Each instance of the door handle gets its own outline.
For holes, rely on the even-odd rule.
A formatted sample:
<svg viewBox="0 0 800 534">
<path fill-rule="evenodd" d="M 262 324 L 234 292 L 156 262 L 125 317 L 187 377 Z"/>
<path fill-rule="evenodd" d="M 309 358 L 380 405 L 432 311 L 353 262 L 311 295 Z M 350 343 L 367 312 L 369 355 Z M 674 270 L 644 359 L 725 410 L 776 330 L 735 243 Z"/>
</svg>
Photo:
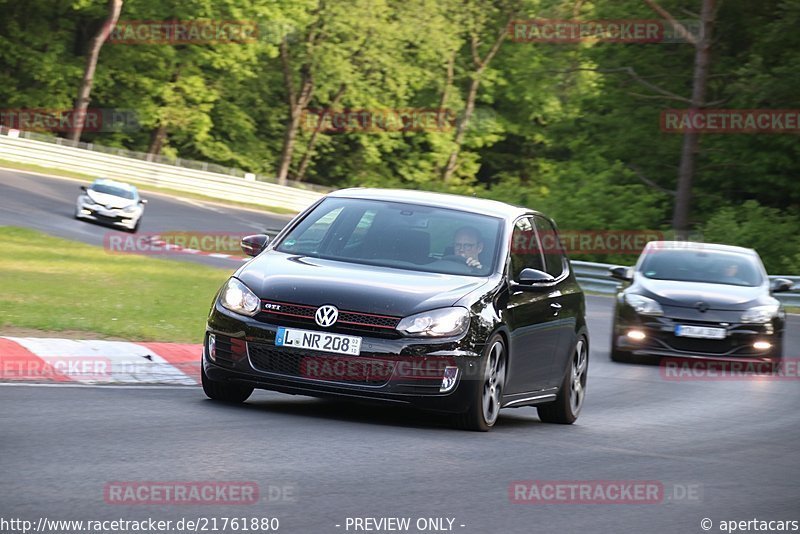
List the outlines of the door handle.
<svg viewBox="0 0 800 534">
<path fill-rule="evenodd" d="M 558 303 L 554 302 L 552 303 L 550 303 L 550 307 L 554 310 L 554 315 L 558 315 L 562 307 L 562 305 Z"/>
</svg>

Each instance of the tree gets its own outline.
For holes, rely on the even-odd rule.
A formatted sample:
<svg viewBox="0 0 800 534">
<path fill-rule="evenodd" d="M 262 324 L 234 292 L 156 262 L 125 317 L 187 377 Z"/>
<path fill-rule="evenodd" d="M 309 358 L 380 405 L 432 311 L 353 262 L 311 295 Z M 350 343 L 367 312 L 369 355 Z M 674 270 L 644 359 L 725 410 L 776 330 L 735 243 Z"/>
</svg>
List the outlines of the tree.
<svg viewBox="0 0 800 534">
<path fill-rule="evenodd" d="M 108 0 L 108 14 L 103 25 L 98 30 L 91 42 L 88 50 L 85 69 L 73 111 L 74 125 L 68 139 L 76 142 L 80 140 L 83 129 L 88 108 L 97 64 L 101 49 L 118 21 L 123 5 L 123 0 Z"/>
</svg>

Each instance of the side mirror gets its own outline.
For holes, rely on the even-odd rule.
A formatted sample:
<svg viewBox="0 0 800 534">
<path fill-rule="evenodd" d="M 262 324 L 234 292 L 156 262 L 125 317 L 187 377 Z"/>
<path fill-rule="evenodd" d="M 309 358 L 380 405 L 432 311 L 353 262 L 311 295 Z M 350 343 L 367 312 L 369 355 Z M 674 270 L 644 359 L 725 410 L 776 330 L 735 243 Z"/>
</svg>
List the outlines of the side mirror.
<svg viewBox="0 0 800 534">
<path fill-rule="evenodd" d="M 269 241 L 269 236 L 265 234 L 257 234 L 244 237 L 241 241 L 241 248 L 247 255 L 255 257 L 265 249 Z"/>
<path fill-rule="evenodd" d="M 85 185 L 81 185 L 80 187 L 80 191 L 81 190 L 85 192 L 87 191 L 87 186 Z"/>
<path fill-rule="evenodd" d="M 140 203 L 143 204 L 143 205 L 148 203 L 148 200 L 144 199 L 140 199 Z"/>
<path fill-rule="evenodd" d="M 633 277 L 631 268 L 623 266 L 618 266 L 616 267 L 609 268 L 609 273 L 612 278 L 622 281 L 632 281 Z"/>
<path fill-rule="evenodd" d="M 524 268 L 519 275 L 518 281 L 513 284 L 514 289 L 525 290 L 537 290 L 550 287 L 555 283 L 555 278 L 551 275 L 545 272 L 531 268 Z"/>
<path fill-rule="evenodd" d="M 784 292 L 790 291 L 793 287 L 793 283 L 791 280 L 783 278 L 777 278 L 771 281 L 771 292 L 775 293 Z"/>
</svg>

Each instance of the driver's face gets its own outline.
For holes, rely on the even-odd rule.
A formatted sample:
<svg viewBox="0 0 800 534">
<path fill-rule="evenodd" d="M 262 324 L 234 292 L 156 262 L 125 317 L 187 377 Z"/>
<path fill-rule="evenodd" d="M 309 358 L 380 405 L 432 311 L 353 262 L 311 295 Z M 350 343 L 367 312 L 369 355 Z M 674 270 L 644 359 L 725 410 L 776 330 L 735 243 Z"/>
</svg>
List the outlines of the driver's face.
<svg viewBox="0 0 800 534">
<path fill-rule="evenodd" d="M 475 236 L 463 231 L 462 233 L 457 233 L 454 239 L 454 253 L 459 256 L 470 259 L 476 259 L 482 250 L 483 246 L 482 242 L 478 241 Z"/>
</svg>

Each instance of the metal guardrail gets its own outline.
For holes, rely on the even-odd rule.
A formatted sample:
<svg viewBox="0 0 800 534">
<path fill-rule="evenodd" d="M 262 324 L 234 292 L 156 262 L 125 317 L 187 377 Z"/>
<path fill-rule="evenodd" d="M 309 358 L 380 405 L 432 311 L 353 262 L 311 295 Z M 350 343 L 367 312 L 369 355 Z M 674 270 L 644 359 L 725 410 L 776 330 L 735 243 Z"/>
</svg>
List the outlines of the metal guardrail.
<svg viewBox="0 0 800 534">
<path fill-rule="evenodd" d="M 612 278 L 609 273 L 609 268 L 617 266 L 610 264 L 576 261 L 571 261 L 572 266 L 578 280 L 582 288 L 586 290 L 606 294 L 614 294 L 620 282 Z M 800 276 L 778 275 L 769 276 L 770 279 L 785 278 L 793 281 L 794 285 L 794 290 L 773 295 L 787 306 L 800 307 Z"/>
<path fill-rule="evenodd" d="M 93 176 L 132 181 L 142 184 L 209 196 L 214 198 L 301 211 L 321 197 L 323 193 L 310 187 L 306 188 L 284 186 L 257 180 L 255 175 L 250 175 L 248 179 L 227 174 L 130 157 L 132 153 L 119 149 L 124 155 L 111 154 L 106 147 L 82 143 L 77 146 L 68 146 L 55 141 L 61 138 L 21 132 L 19 137 L 2 135 L 5 128 L 0 134 L 0 159 L 81 173 Z M 197 168 L 198 162 L 182 162 Z"/>
</svg>

